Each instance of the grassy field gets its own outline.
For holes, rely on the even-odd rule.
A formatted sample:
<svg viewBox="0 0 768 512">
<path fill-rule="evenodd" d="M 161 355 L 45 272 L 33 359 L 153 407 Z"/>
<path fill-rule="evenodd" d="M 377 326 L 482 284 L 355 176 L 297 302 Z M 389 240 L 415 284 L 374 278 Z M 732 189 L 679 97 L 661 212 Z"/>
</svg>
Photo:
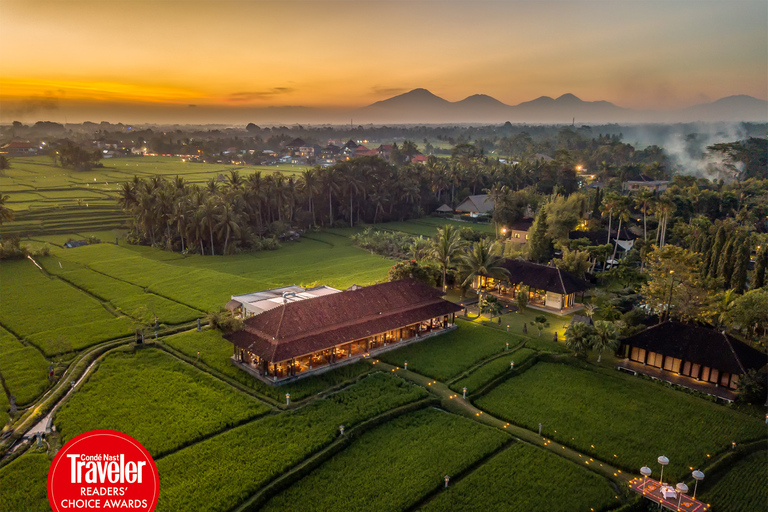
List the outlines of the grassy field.
<svg viewBox="0 0 768 512">
<path fill-rule="evenodd" d="M 505 350 L 507 341 L 513 346 L 520 342 L 520 338 L 503 332 L 471 323 L 457 320 L 458 328 L 454 331 L 431 338 L 427 340 L 385 353 L 380 356 L 381 360 L 391 364 L 401 366 L 407 361 L 409 369 L 442 381 L 447 381 L 484 359 Z"/>
<path fill-rule="evenodd" d="M 299 502 L 304 512 L 337 510 L 352 511 L 402 511 L 419 502 L 428 492 L 443 485 L 443 475 L 456 475 L 476 461 L 501 446 L 509 437 L 498 430 L 436 409 L 425 409 L 396 419 L 365 434 L 342 453 L 337 455 L 283 493 L 272 499 L 262 510 L 269 511 L 291 510 Z"/>
<path fill-rule="evenodd" d="M 100 364 L 99 368 L 56 415 L 55 422 L 65 441 L 87 431 L 97 429 L 110 429 L 126 433 L 139 441 L 155 456 L 173 451 L 199 438 L 222 430 L 269 411 L 267 406 L 159 350 L 148 348 L 131 353 L 119 352 L 108 355 Z"/>
<path fill-rule="evenodd" d="M 391 375 L 377 373 L 366 377 L 356 384 L 322 400 L 314 402 L 300 409 L 266 417 L 205 440 L 160 459 L 157 463 L 162 482 L 158 511 L 196 510 L 201 512 L 229 510 L 249 497 L 270 480 L 334 440 L 339 434 L 339 424 L 348 428 L 388 410 L 425 397 L 426 391 Z"/>
<path fill-rule="evenodd" d="M 513 360 L 518 367 L 537 353 L 530 348 L 522 348 L 511 353 L 488 362 L 475 370 L 471 374 L 451 385 L 451 389 L 455 391 L 460 391 L 466 386 L 468 393 L 472 393 L 480 389 L 494 379 L 498 377 L 506 372 L 510 372 L 510 364 Z"/>
<path fill-rule="evenodd" d="M 485 512 L 494 511 L 517 512 L 587 512 L 604 510 L 617 504 L 618 498 L 607 480 L 571 462 L 523 443 L 515 443 L 455 484 L 450 485 L 448 490 L 441 493 L 419 510 L 427 512 Z"/>
<path fill-rule="evenodd" d="M 768 500 L 768 456 L 768 452 L 763 450 L 750 455 L 740 461 L 701 498 L 712 505 L 712 509 L 721 512 L 751 512 L 765 510 Z"/>
<path fill-rule="evenodd" d="M 46 484 L 48 471 L 51 461 L 46 453 L 36 453 L 28 452 L 0 469 L 0 512 L 50 512 L 51 508 L 47 496 Z"/>
<path fill-rule="evenodd" d="M 164 343 L 173 348 L 196 360 L 199 351 L 201 362 L 242 384 L 247 386 L 262 394 L 282 403 L 285 399 L 285 394 L 290 393 L 292 402 L 301 400 L 334 386 L 358 377 L 372 369 L 368 362 L 362 361 L 291 383 L 277 387 L 266 384 L 233 365 L 230 360 L 233 353 L 233 344 L 223 339 L 220 333 L 214 330 L 205 330 L 200 332 L 192 331 L 175 335 L 164 339 Z"/>
<path fill-rule="evenodd" d="M 738 442 L 766 437 L 765 427 L 760 420 L 681 392 L 617 372 L 610 374 L 582 369 L 567 364 L 539 363 L 520 375 L 510 379 L 476 401 L 477 406 L 496 416 L 534 431 L 543 423 L 543 435 L 632 472 L 652 462 L 660 455 L 666 455 L 671 462 L 665 473 L 672 482 L 689 474 L 688 466 L 704 466 L 710 457 L 729 448 L 732 441 Z"/>
<path fill-rule="evenodd" d="M 23 406 L 32 402 L 48 388 L 48 369 L 49 363 L 39 351 L 33 347 L 24 345 L 10 333 L 0 327 L 0 373 L 11 395 L 16 397 L 17 406 Z"/>
</svg>

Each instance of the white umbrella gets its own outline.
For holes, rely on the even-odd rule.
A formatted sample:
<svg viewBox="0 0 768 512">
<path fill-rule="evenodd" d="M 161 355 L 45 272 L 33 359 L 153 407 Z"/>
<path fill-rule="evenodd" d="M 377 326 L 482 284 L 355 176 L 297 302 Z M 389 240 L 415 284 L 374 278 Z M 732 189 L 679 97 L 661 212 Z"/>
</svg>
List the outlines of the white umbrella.
<svg viewBox="0 0 768 512">
<path fill-rule="evenodd" d="M 657 460 L 658 462 L 662 467 L 661 472 L 660 482 L 663 486 L 663 472 L 664 466 L 665 466 L 669 463 L 669 459 L 666 457 L 662 455 L 663 456 L 659 456 Z"/>
<path fill-rule="evenodd" d="M 643 466 L 640 470 L 641 474 L 644 476 L 643 491 L 644 492 L 645 492 L 645 488 L 647 480 L 647 479 L 652 473 L 652 469 L 646 466 Z"/>
<path fill-rule="evenodd" d="M 681 501 L 683 495 L 688 492 L 688 488 L 686 484 L 682 482 L 681 482 L 676 485 L 676 490 L 678 494 L 678 511 L 680 508 Z"/>
<path fill-rule="evenodd" d="M 705 475 L 704 473 L 699 470 L 693 470 L 692 475 L 696 482 L 695 481 L 695 486 L 693 496 L 694 500 L 695 499 L 698 482 L 699 481 L 704 479 Z"/>
</svg>

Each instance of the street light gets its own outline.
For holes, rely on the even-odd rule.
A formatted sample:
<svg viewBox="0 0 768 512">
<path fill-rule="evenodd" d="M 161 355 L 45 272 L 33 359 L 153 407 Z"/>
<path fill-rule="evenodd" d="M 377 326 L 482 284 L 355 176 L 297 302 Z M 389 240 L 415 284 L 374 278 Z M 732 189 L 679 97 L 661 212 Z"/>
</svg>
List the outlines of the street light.
<svg viewBox="0 0 768 512">
<path fill-rule="evenodd" d="M 693 495 L 693 499 L 695 499 L 697 489 L 698 481 L 703 480 L 705 476 L 705 474 L 699 470 L 693 470 L 692 475 L 695 480 L 695 486 Z"/>
<path fill-rule="evenodd" d="M 660 482 L 663 487 L 663 472 L 664 466 L 668 465 L 669 461 L 670 460 L 666 457 L 662 455 L 663 456 L 659 456 L 657 460 L 660 465 L 662 466 L 661 471 L 661 472 Z"/>
<path fill-rule="evenodd" d="M 645 488 L 648 477 L 652 474 L 652 470 L 648 467 L 647 466 L 643 466 L 640 470 L 641 473 L 644 477 L 643 489 L 643 493 L 645 493 Z"/>
</svg>

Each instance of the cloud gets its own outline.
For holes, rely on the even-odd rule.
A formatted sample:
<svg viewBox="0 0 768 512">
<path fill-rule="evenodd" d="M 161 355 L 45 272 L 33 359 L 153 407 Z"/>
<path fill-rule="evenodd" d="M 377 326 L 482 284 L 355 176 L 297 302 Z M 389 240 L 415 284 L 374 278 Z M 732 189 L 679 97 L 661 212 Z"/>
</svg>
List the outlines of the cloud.
<svg viewBox="0 0 768 512">
<path fill-rule="evenodd" d="M 402 88 L 394 87 L 388 88 L 379 86 L 375 86 L 371 88 L 374 93 L 378 95 L 385 95 L 390 96 L 397 95 L 410 91 L 406 88 Z"/>
<path fill-rule="evenodd" d="M 226 99 L 230 102 L 243 102 L 267 99 L 281 95 L 289 94 L 295 91 L 295 88 L 287 87 L 276 87 L 274 88 L 258 91 L 238 92 L 230 94 Z"/>
</svg>

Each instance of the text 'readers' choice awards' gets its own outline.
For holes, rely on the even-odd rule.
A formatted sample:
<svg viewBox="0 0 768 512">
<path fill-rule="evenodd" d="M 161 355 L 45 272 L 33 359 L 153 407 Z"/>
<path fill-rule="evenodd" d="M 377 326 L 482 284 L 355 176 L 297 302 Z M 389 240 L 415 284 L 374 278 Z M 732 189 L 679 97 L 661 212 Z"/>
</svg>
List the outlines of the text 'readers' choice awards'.
<svg viewBox="0 0 768 512">
<path fill-rule="evenodd" d="M 94 430 L 80 435 L 68 442 L 56 455 L 49 471 L 47 487 L 49 502 L 54 512 L 60 512 L 73 510 L 151 512 L 156 508 L 159 491 L 159 478 L 156 466 L 150 454 L 138 441 L 123 433 L 110 430 Z"/>
</svg>

